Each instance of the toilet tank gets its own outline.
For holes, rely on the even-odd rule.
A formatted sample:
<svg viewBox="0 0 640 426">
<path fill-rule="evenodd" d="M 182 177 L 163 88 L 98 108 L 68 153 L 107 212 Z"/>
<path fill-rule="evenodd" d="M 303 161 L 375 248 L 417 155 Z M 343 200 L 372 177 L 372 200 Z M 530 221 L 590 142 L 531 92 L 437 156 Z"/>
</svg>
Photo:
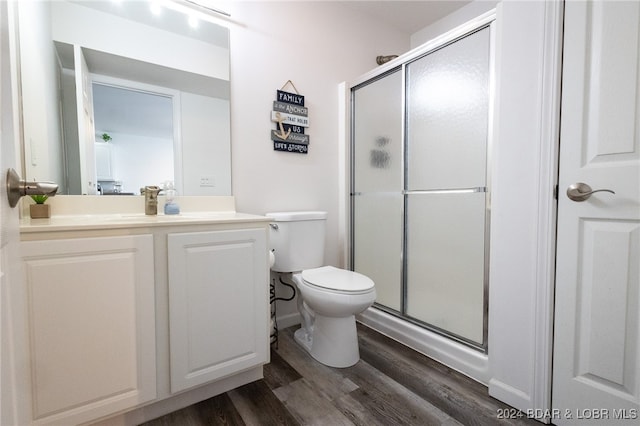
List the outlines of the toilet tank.
<svg viewBox="0 0 640 426">
<path fill-rule="evenodd" d="M 270 230 L 270 246 L 274 251 L 275 262 L 271 269 L 280 272 L 295 272 L 317 267 L 323 266 L 324 258 L 325 227 L 327 212 L 317 211 L 301 211 L 297 212 L 283 212 L 267 213 L 266 216 L 272 219 Z"/>
</svg>

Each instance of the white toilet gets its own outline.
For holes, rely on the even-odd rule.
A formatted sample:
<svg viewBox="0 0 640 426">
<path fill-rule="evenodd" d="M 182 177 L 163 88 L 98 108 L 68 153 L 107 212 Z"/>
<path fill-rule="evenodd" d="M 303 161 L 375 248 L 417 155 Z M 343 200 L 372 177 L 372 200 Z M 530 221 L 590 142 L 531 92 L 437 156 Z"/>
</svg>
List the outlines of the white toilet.
<svg viewBox="0 0 640 426">
<path fill-rule="evenodd" d="M 373 281 L 362 274 L 329 266 L 323 266 L 326 212 L 311 211 L 307 212 L 282 212 L 265 214 L 272 219 L 270 238 L 271 249 L 274 249 L 275 261 L 272 271 L 292 273 L 292 278 L 298 290 L 298 306 L 302 319 L 302 327 L 295 332 L 295 340 L 318 361 L 328 366 L 344 368 L 356 364 L 359 359 L 359 353 L 355 320 L 355 315 L 363 311 L 372 305 L 376 297 L 376 293 Z"/>
</svg>

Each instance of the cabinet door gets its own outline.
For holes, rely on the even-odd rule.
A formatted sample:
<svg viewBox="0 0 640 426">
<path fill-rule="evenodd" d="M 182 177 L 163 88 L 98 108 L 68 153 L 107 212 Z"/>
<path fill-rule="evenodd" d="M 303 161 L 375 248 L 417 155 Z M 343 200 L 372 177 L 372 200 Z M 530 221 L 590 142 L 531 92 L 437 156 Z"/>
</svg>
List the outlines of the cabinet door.
<svg viewBox="0 0 640 426">
<path fill-rule="evenodd" d="M 268 362 L 268 272 L 266 238 L 266 228 L 208 232 L 168 234 L 170 356 L 171 392 L 176 392 Z"/>
<path fill-rule="evenodd" d="M 154 278 L 153 267 L 153 236 L 146 235 L 25 242 L 21 244 L 28 297 L 30 353 L 32 393 L 32 416 L 34 424 L 76 424 L 93 420 L 156 398 Z"/>
<path fill-rule="evenodd" d="M 94 146 L 95 148 L 95 158 L 97 178 L 99 180 L 114 180 L 112 169 L 112 144 L 101 142 L 96 142 Z"/>
</svg>

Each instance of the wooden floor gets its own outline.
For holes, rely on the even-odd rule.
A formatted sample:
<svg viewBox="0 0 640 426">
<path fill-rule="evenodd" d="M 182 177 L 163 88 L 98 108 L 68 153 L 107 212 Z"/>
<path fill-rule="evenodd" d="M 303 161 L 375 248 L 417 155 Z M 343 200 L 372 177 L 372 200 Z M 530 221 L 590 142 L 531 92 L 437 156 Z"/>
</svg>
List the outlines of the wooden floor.
<svg viewBox="0 0 640 426">
<path fill-rule="evenodd" d="M 144 424 L 150 426 L 172 425 L 189 426 L 212 425 L 320 425 L 324 426 L 351 425 L 541 425 L 533 420 L 521 419 L 506 420 L 497 418 L 507 406 L 488 396 L 486 387 L 364 326 L 358 325 L 361 359 L 355 366 L 344 369 L 331 368 L 314 361 L 293 339 L 293 328 L 280 331 L 278 349 L 271 350 L 271 363 L 265 366 L 263 379 Z"/>
</svg>

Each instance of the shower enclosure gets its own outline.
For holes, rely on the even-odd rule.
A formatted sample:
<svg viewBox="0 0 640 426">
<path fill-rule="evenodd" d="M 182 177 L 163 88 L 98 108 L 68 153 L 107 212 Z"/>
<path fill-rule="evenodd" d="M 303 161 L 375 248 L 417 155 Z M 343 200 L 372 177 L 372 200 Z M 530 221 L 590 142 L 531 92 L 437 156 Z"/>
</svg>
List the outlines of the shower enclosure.
<svg viewBox="0 0 640 426">
<path fill-rule="evenodd" d="M 420 52 L 404 56 L 351 89 L 351 264 L 354 270 L 371 277 L 375 282 L 378 297 L 374 306 L 386 312 L 482 351 L 487 349 L 489 221 L 490 201 L 489 156 L 492 22 L 488 22 L 479 27 Z"/>
</svg>

